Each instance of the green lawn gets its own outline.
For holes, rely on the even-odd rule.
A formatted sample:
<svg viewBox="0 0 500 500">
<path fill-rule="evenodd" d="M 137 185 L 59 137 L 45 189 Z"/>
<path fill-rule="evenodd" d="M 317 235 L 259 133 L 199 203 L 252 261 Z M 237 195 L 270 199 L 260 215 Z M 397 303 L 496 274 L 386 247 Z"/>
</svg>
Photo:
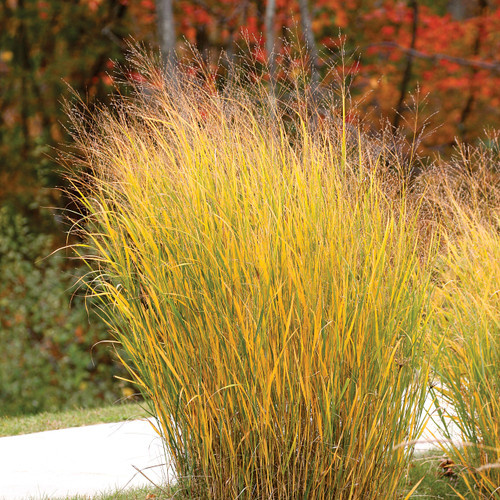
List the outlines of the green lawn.
<svg viewBox="0 0 500 500">
<path fill-rule="evenodd" d="M 50 497 L 42 497 L 42 500 L 172 500 L 183 500 L 183 498 L 176 494 L 175 488 L 167 488 L 161 490 L 153 486 L 149 487 L 135 488 L 124 491 L 113 491 L 96 496 L 80 495 L 75 496 L 58 498 Z M 38 496 L 36 500 L 41 500 Z M 35 499 L 27 499 L 31 500 Z"/>
<path fill-rule="evenodd" d="M 125 403 L 92 409 L 78 409 L 70 410 L 58 413 L 42 413 L 30 416 L 8 417 L 0 417 L 0 437 L 17 435 L 52 430 L 90 425 L 102 423 L 110 423 L 143 418 L 148 416 L 145 410 L 137 403 Z"/>
<path fill-rule="evenodd" d="M 416 454 L 408 474 L 408 491 L 423 478 L 423 479 L 411 498 L 414 499 L 430 500 L 441 499 L 457 499 L 461 498 L 452 490 L 454 489 L 467 498 L 467 491 L 462 482 L 455 476 L 448 477 L 444 475 L 444 471 L 440 464 L 443 460 L 444 456 L 440 450 L 433 450 Z"/>
</svg>

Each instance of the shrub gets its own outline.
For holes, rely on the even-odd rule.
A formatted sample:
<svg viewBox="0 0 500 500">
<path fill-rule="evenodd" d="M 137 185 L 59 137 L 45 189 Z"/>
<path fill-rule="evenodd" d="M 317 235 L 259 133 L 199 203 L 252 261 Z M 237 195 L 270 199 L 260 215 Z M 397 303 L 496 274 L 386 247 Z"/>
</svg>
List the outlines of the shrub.
<svg viewBox="0 0 500 500">
<path fill-rule="evenodd" d="M 30 229 L 26 219 L 4 206 L 0 211 L 0 343 L 2 347 L 0 358 L 0 416 L 60 409 L 76 405 L 95 406 L 119 397 L 121 385 L 113 381 L 113 374 L 119 372 L 117 364 L 113 363 L 108 350 L 102 346 L 95 348 L 91 354 L 92 345 L 106 337 L 104 326 L 93 313 L 90 325 L 82 297 L 75 296 L 70 307 L 72 281 L 76 278 L 65 271 L 62 256 L 54 255 L 49 257 L 53 244 L 50 236 L 39 234 Z"/>
<path fill-rule="evenodd" d="M 330 102 L 328 116 L 316 114 L 309 95 L 296 86 L 293 104 L 275 99 L 264 82 L 256 82 L 253 90 L 230 81 L 224 89 L 181 73 L 169 80 L 142 58 L 137 64 L 144 77 L 132 100 L 119 99 L 112 110 L 102 110 L 90 124 L 74 119 L 81 160 L 91 173 L 73 184 L 86 213 L 79 226 L 88 243 L 76 250 L 90 266 L 99 265 L 99 271 L 89 283 L 92 294 L 102 299 L 103 313 L 127 355 L 129 372 L 149 402 L 182 484 L 192 496 L 215 498 L 395 498 L 412 450 L 394 445 L 419 437 L 429 369 L 423 348 L 429 280 L 428 261 L 419 255 L 416 215 L 405 207 L 404 196 L 387 197 L 383 188 L 386 148 L 346 126 L 346 115 Z"/>
</svg>

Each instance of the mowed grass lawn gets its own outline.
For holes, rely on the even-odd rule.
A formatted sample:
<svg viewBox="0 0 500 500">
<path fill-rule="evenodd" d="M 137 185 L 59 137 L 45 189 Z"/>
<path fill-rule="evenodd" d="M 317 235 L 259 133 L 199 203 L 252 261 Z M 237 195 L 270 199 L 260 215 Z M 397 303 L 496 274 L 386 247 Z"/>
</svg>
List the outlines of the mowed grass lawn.
<svg viewBox="0 0 500 500">
<path fill-rule="evenodd" d="M 179 495 L 175 488 L 164 488 L 160 489 L 152 485 L 151 487 L 135 488 L 124 491 L 112 491 L 96 496 L 80 495 L 69 497 L 61 497 L 57 498 L 51 497 L 33 497 L 26 500 L 171 500 L 169 499 L 184 500 L 186 498 Z"/>
<path fill-rule="evenodd" d="M 111 423 L 144 418 L 148 416 L 146 410 L 138 403 L 122 403 L 124 404 L 109 405 L 101 408 L 85 409 L 75 409 L 56 413 L 44 412 L 36 415 L 13 417 L 0 417 L 0 437 L 18 435 L 53 430 L 99 424 L 104 423 Z"/>
</svg>

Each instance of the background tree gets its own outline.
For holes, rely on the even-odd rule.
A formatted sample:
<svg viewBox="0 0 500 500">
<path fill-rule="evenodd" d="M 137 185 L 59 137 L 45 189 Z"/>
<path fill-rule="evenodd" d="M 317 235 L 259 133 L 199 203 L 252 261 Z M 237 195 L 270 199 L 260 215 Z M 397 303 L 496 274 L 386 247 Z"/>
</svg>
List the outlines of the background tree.
<svg viewBox="0 0 500 500">
<path fill-rule="evenodd" d="M 276 4 L 276 0 L 268 0 L 266 4 L 265 23 L 266 50 L 269 61 L 269 67 L 271 75 L 272 80 L 274 81 L 276 76 L 276 56 L 275 52 L 276 48 L 275 31 Z"/>
<path fill-rule="evenodd" d="M 301 24 L 308 52 L 309 52 L 310 56 L 311 75 L 314 87 L 319 83 L 319 61 L 317 45 L 313 31 L 311 18 L 309 10 L 308 0 L 299 0 L 300 14 Z"/>
<path fill-rule="evenodd" d="M 170 66 L 174 63 L 175 57 L 175 47 L 176 39 L 173 4 L 173 0 L 157 0 L 157 13 L 158 33 L 159 43 L 165 63 Z"/>
</svg>

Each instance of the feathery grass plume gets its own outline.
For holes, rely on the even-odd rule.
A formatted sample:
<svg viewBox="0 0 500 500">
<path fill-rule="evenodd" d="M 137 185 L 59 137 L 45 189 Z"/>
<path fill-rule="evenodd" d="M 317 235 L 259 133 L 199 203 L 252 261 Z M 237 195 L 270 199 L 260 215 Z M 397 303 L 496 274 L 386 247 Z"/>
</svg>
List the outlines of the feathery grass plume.
<svg viewBox="0 0 500 500">
<path fill-rule="evenodd" d="M 440 347 L 437 369 L 444 388 L 440 392 L 446 406 L 453 409 L 454 415 L 440 414 L 445 427 L 451 417 L 460 430 L 462 443 L 447 443 L 442 446 L 456 465 L 455 470 L 460 471 L 472 495 L 476 498 L 500 499 L 500 218 L 499 207 L 488 206 L 487 217 L 476 209 L 472 211 L 448 192 L 455 227 L 451 229 L 445 241 L 447 250 L 441 270 L 442 285 L 436 288 L 437 313 L 435 317 L 436 341 Z"/>
<path fill-rule="evenodd" d="M 412 449 L 393 446 L 419 437 L 429 371 L 424 339 L 429 291 L 429 262 L 419 258 L 416 214 L 407 210 L 403 196 L 393 199 L 385 194 L 378 172 L 386 151 L 363 134 L 346 133 L 345 102 L 330 102 L 329 115 L 315 114 L 307 92 L 296 91 L 293 103 L 271 95 L 265 81 L 257 79 L 250 88 L 233 81 L 222 88 L 182 68 L 173 80 L 165 77 L 154 63 L 139 54 L 134 63 L 143 76 L 131 99 L 119 98 L 112 109 L 103 109 L 85 124 L 76 116 L 76 139 L 89 174 L 72 182 L 86 215 L 78 225 L 87 241 L 76 249 L 95 273 L 89 285 L 92 294 L 102 298 L 102 312 L 128 357 L 123 360 L 150 405 L 181 484 L 192 498 L 355 499 L 396 498 Z"/>
<path fill-rule="evenodd" d="M 481 141 L 477 146 L 473 146 L 460 143 L 456 146 L 454 153 L 448 161 L 440 160 L 434 163 L 431 167 L 424 169 L 417 179 L 417 188 L 426 193 L 423 199 L 424 206 L 423 210 L 429 219 L 436 221 L 446 227 L 446 231 L 450 236 L 453 229 L 461 230 L 462 225 L 459 221 L 455 221 L 456 215 L 460 218 L 456 208 L 460 207 L 458 212 L 465 210 L 474 213 L 474 219 L 478 218 L 483 221 L 493 222 L 498 215 L 500 204 L 500 151 L 499 132 L 488 133 L 486 140 Z"/>
</svg>

